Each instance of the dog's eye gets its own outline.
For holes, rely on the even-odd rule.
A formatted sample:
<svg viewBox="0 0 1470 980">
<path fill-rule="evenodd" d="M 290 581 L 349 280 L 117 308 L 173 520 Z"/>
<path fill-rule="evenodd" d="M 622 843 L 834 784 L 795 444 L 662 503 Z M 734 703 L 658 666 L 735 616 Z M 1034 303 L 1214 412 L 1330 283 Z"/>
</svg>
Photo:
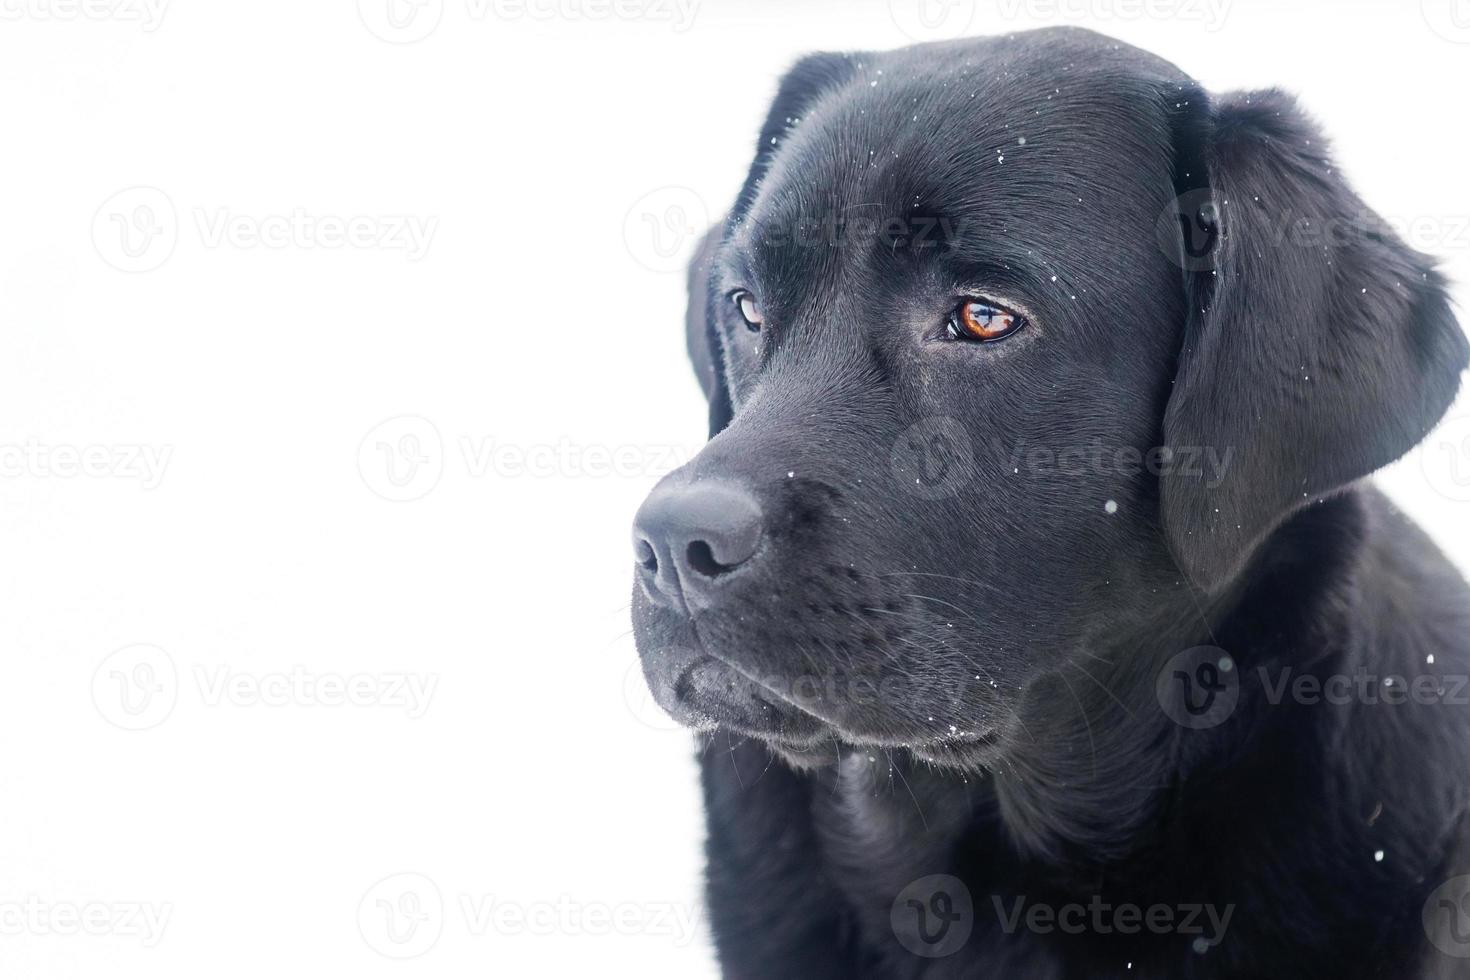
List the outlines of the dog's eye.
<svg viewBox="0 0 1470 980">
<path fill-rule="evenodd" d="M 1006 338 L 1021 329 L 1028 322 L 1021 314 L 991 301 L 980 298 L 966 299 L 952 314 L 948 326 L 948 339 L 981 342 L 993 342 Z"/>
<path fill-rule="evenodd" d="M 747 328 L 752 331 L 759 331 L 762 325 L 762 321 L 753 296 L 748 290 L 737 290 L 730 295 L 732 301 L 736 306 Z"/>
</svg>

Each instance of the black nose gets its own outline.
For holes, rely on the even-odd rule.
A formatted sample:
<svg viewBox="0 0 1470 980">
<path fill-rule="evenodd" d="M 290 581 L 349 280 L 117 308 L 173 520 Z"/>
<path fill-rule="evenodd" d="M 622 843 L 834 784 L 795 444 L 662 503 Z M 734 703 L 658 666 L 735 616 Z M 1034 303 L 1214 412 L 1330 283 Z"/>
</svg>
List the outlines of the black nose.
<svg viewBox="0 0 1470 980">
<path fill-rule="evenodd" d="M 702 481 L 687 485 L 656 487 L 640 508 L 634 521 L 634 548 L 641 581 L 652 601 L 686 611 L 711 605 L 729 573 L 750 560 L 759 547 L 762 535 L 762 512 L 751 494 L 728 483 Z"/>
</svg>

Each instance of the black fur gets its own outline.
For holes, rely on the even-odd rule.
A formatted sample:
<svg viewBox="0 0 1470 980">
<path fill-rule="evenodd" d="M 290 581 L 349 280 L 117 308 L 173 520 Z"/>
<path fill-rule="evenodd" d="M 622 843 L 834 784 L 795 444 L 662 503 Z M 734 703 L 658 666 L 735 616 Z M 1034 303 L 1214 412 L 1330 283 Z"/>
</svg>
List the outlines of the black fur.
<svg viewBox="0 0 1470 980">
<path fill-rule="evenodd" d="M 799 62 L 779 88 L 745 187 L 691 270 L 690 350 L 710 400 L 711 443 L 668 483 L 736 482 L 758 498 L 765 519 L 761 550 L 722 581 L 718 602 L 688 618 L 635 587 L 633 621 L 649 684 L 662 706 L 701 732 L 710 910 L 722 968 L 729 977 L 1442 977 L 1470 975 L 1470 961 L 1439 951 L 1470 930 L 1470 913 L 1437 921 L 1441 883 L 1470 871 L 1462 823 L 1470 792 L 1470 692 L 1449 690 L 1470 674 L 1470 605 L 1465 584 L 1425 536 L 1363 479 L 1414 447 L 1452 402 L 1470 354 L 1430 263 L 1394 237 L 1341 180 L 1314 125 L 1280 92 L 1210 96 L 1170 64 L 1087 31 L 1054 30 L 870 54 L 818 55 Z M 980 345 L 943 339 L 942 325 L 956 298 L 973 293 L 1015 304 L 1031 322 L 1011 339 Z M 1018 907 L 1166 907 L 1175 924 L 1135 930 L 1010 925 Z M 1228 676 L 1235 707 L 1210 724 L 1176 721 L 1175 686 Z M 1343 677 L 1376 680 L 1330 703 L 1283 689 Z M 923 945 L 944 912 L 967 917 L 968 938 L 952 950 Z M 1396 675 L 1435 693 L 1410 704 L 1384 704 L 1382 679 Z M 764 323 L 749 331 L 729 294 L 752 291 Z M 1178 923 L 1195 907 L 1229 918 L 1198 933 Z"/>
</svg>

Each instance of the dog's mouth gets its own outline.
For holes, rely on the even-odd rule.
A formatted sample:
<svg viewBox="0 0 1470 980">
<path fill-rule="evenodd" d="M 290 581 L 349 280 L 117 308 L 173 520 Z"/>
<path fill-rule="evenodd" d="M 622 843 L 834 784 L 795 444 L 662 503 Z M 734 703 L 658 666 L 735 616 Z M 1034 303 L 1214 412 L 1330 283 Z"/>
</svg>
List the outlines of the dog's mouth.
<svg viewBox="0 0 1470 980">
<path fill-rule="evenodd" d="M 774 680 L 763 680 L 703 651 L 691 651 L 687 662 L 677 673 L 668 691 L 672 696 L 664 706 L 681 723 L 697 730 L 724 728 L 743 734 L 800 746 L 808 746 L 833 736 L 830 723 L 807 708 L 793 702 Z"/>
<path fill-rule="evenodd" d="M 1003 739 L 1001 727 L 945 725 L 932 734 L 903 734 L 889 729 L 893 726 L 854 723 L 845 717 L 821 686 L 787 678 L 760 677 L 708 651 L 696 640 L 692 648 L 665 651 L 655 657 L 648 677 L 656 699 L 675 720 L 694 731 L 721 732 L 759 739 L 789 763 L 800 768 L 815 768 L 837 763 L 844 755 L 854 752 L 891 753 L 899 750 L 936 766 L 968 769 L 983 768 L 997 759 Z"/>
</svg>

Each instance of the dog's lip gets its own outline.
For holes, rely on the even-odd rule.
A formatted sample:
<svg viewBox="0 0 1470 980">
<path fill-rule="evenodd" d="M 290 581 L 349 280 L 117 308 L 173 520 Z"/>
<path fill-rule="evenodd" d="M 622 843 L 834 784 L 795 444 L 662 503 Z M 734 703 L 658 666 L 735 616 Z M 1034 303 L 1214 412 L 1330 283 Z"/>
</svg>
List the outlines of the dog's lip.
<svg viewBox="0 0 1470 980">
<path fill-rule="evenodd" d="M 986 726 L 927 736 L 876 734 L 856 732 L 816 714 L 805 706 L 790 701 L 775 689 L 726 660 L 701 648 L 699 654 L 681 670 L 675 685 L 683 696 L 681 700 L 709 722 L 704 728 L 725 728 L 743 735 L 760 738 L 785 750 L 789 755 L 832 761 L 834 746 L 845 746 L 852 751 L 905 751 L 935 763 L 992 756 L 1003 737 L 1002 726 Z M 733 711 L 728 705 L 723 712 L 703 702 L 703 698 L 691 697 L 694 672 L 711 665 L 717 665 L 744 678 L 759 689 L 759 700 L 777 713 L 771 726 L 752 724 L 750 720 L 717 716 Z"/>
<path fill-rule="evenodd" d="M 677 709 L 670 709 L 677 719 L 695 731 L 710 732 L 722 730 L 762 740 L 787 751 L 788 755 L 833 761 L 833 751 L 903 751 L 936 763 L 993 758 L 1004 738 L 1004 723 L 948 725 L 949 730 L 861 731 L 819 713 L 810 705 L 796 701 L 749 669 L 714 650 L 700 637 L 695 619 L 686 620 L 687 634 L 677 646 L 683 651 L 680 664 L 669 688 L 676 696 Z M 695 685 L 696 672 L 713 667 L 727 672 L 747 685 L 761 714 L 752 714 L 750 706 L 726 700 Z"/>
<path fill-rule="evenodd" d="M 780 692 L 722 657 L 712 654 L 700 643 L 689 662 L 681 668 L 673 684 L 679 704 L 695 716 L 696 728 L 728 728 L 739 733 L 801 748 L 807 748 L 832 738 L 829 723 L 781 696 Z M 697 680 L 698 673 L 713 667 L 732 674 L 753 686 L 752 705 L 743 706 L 729 702 L 700 689 Z M 752 706 L 762 712 L 759 717 L 749 714 Z"/>
</svg>

